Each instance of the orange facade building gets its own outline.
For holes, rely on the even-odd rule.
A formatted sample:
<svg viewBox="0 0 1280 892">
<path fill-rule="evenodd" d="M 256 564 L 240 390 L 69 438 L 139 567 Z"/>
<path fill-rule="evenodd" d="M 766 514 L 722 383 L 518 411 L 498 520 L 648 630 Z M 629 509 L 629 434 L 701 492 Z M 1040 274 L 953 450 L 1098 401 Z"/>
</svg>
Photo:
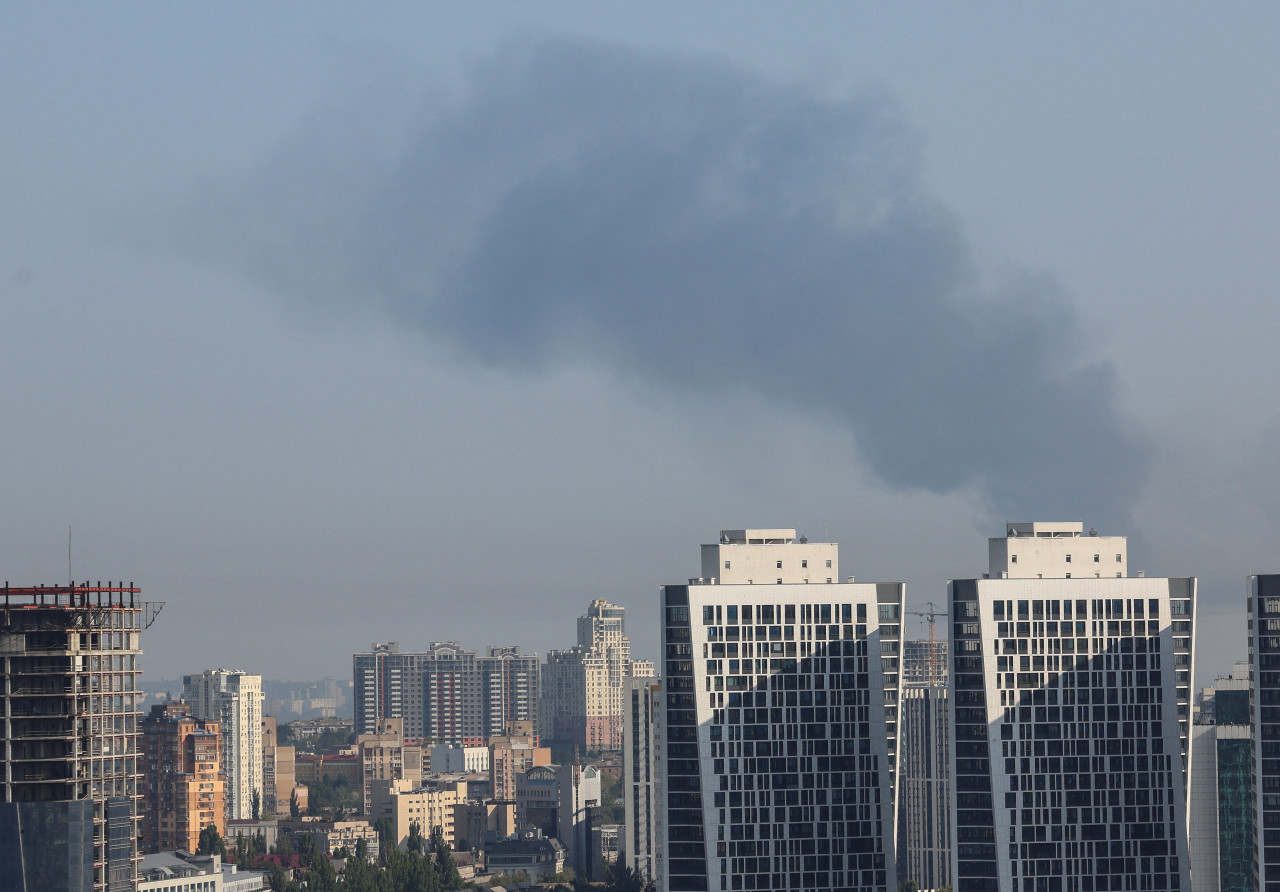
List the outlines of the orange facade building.
<svg viewBox="0 0 1280 892">
<path fill-rule="evenodd" d="M 191 715 L 189 704 L 170 702 L 154 706 L 143 724 L 144 780 L 142 802 L 142 850 L 150 853 L 180 849 L 196 852 L 201 830 L 211 824 L 225 837 L 226 786 L 221 759 L 221 735 L 219 722 L 202 720 Z"/>
</svg>

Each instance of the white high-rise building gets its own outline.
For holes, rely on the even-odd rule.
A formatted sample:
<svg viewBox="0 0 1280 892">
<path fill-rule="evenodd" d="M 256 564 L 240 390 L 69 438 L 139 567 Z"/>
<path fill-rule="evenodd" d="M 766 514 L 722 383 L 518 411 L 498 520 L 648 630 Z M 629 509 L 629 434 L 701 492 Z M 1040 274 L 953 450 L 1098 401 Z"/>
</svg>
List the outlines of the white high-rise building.
<svg viewBox="0 0 1280 892">
<path fill-rule="evenodd" d="M 226 776 L 226 798 L 228 819 L 251 819 L 254 793 L 264 797 L 264 772 L 262 738 L 262 681 L 260 675 L 251 675 L 239 670 L 208 669 L 199 674 L 184 676 L 183 701 L 189 704 L 194 715 L 199 718 L 220 722 L 223 736 L 223 763 Z M 262 807 L 265 815 L 267 807 L 264 798 Z"/>
<path fill-rule="evenodd" d="M 1084 533 L 1082 523 L 1007 524 L 1005 537 L 989 540 L 990 569 L 983 578 L 951 581 L 953 875 L 956 892 L 1028 889 L 1049 892 L 1191 889 L 1187 813 L 1191 669 L 1193 664 L 1196 578 L 1129 578 L 1124 539 Z"/>
<path fill-rule="evenodd" d="M 662 774 L 657 811 L 664 831 L 654 844 L 661 890 L 895 890 L 895 768 L 903 584 L 839 582 L 837 545 L 810 542 L 788 529 L 722 531 L 719 543 L 702 547 L 702 576 L 661 590 L 663 659 Z"/>
</svg>

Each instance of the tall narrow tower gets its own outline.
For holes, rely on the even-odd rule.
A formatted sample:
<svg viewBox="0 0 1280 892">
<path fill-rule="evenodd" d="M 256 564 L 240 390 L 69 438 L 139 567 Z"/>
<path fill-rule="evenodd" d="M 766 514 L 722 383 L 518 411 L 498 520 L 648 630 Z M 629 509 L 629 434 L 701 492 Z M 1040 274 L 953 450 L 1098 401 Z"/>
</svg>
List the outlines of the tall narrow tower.
<svg viewBox="0 0 1280 892">
<path fill-rule="evenodd" d="M 262 798 L 264 787 L 262 732 L 262 691 L 261 676 L 248 674 L 240 670 L 208 669 L 199 674 L 184 676 L 183 701 L 190 705 L 193 716 L 220 723 L 223 739 L 222 755 L 226 781 L 226 810 L 229 820 L 252 819 L 252 800 L 255 792 Z"/>
</svg>

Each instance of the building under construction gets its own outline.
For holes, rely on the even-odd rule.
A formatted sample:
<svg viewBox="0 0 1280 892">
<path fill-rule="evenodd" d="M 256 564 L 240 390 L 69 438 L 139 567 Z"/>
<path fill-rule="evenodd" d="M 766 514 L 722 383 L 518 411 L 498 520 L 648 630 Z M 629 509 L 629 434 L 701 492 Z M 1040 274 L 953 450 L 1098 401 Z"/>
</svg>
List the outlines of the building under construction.
<svg viewBox="0 0 1280 892">
<path fill-rule="evenodd" d="M 140 772 L 139 660 L 141 632 L 152 623 L 162 604 L 142 601 L 140 591 L 131 584 L 76 584 L 56 587 L 12 588 L 6 583 L 0 594 L 0 716 L 3 738 L 3 798 L 0 802 L 0 889 L 29 892 L 125 892 L 132 889 L 138 860 Z"/>
<path fill-rule="evenodd" d="M 900 738 L 897 859 L 899 881 L 914 882 L 920 890 L 933 890 L 952 885 L 950 862 L 952 847 L 950 813 L 950 705 L 949 701 L 947 643 L 935 640 L 904 641 L 900 717 Z"/>
</svg>

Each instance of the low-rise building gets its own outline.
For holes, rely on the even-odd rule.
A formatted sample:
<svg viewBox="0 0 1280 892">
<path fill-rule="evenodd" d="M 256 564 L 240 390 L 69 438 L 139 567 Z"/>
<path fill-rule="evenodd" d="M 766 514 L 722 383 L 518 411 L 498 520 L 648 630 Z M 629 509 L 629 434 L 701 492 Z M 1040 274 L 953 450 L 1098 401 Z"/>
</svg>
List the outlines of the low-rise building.
<svg viewBox="0 0 1280 892">
<path fill-rule="evenodd" d="M 429 750 L 430 772 L 435 773 L 473 772 L 486 774 L 490 768 L 488 747 L 480 746 L 464 746 L 446 743 L 433 745 Z"/>
<path fill-rule="evenodd" d="M 377 780 L 372 782 L 372 809 L 369 817 L 371 824 L 384 817 L 390 819 L 397 848 L 405 851 L 412 828 L 415 823 L 421 835 L 427 838 L 438 829 L 444 842 L 452 847 L 456 840 L 455 807 L 467 800 L 467 784 L 460 776 L 447 777 L 429 777 L 418 783 L 406 780 Z"/>
<path fill-rule="evenodd" d="M 542 836 L 539 830 L 531 830 L 518 837 L 495 842 L 486 849 L 486 866 L 491 874 L 511 875 L 524 871 L 536 883 L 551 875 L 562 872 L 565 866 L 565 850 L 558 840 Z"/>
<path fill-rule="evenodd" d="M 257 871 L 239 871 L 235 864 L 223 863 L 218 855 L 196 856 L 184 851 L 169 851 L 144 856 L 139 866 L 136 892 L 259 892 L 268 888 L 267 874 Z"/>
<path fill-rule="evenodd" d="M 516 831 L 516 804 L 512 802 L 484 801 L 470 801 L 457 804 L 454 810 L 455 834 L 455 850 L 485 849 L 487 844 L 512 836 Z"/>
<path fill-rule="evenodd" d="M 327 821 L 317 816 L 304 816 L 297 820 L 289 822 L 294 836 L 305 833 L 310 834 L 315 842 L 315 851 L 331 858 L 340 851 L 345 849 L 349 853 L 354 853 L 360 840 L 364 840 L 370 858 L 377 858 L 379 854 L 379 840 L 377 831 L 371 821 L 361 819 L 337 821 Z"/>
</svg>

